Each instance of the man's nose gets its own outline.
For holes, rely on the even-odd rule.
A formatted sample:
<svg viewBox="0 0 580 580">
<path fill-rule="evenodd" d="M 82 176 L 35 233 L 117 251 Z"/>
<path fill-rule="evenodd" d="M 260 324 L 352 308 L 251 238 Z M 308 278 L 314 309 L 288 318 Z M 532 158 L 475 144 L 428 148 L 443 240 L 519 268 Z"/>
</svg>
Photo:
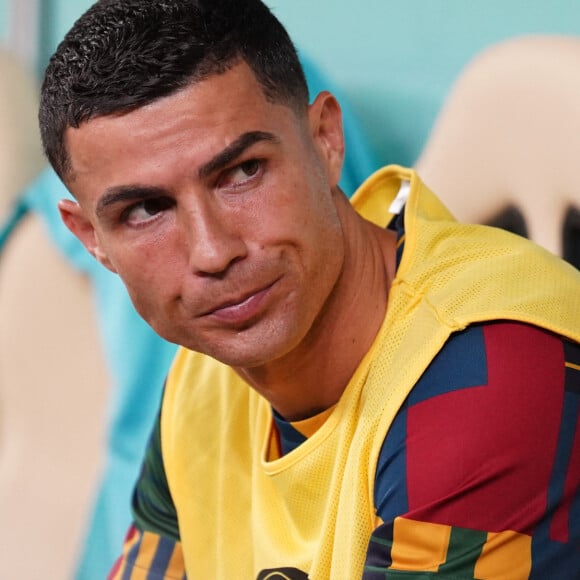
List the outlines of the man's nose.
<svg viewBox="0 0 580 580">
<path fill-rule="evenodd" d="M 185 238 L 188 244 L 189 264 L 191 271 L 200 275 L 217 275 L 225 272 L 232 263 L 246 256 L 246 245 L 239 233 L 239 224 L 232 214 L 208 202 L 207 204 L 199 204 L 184 211 L 184 220 Z"/>
</svg>

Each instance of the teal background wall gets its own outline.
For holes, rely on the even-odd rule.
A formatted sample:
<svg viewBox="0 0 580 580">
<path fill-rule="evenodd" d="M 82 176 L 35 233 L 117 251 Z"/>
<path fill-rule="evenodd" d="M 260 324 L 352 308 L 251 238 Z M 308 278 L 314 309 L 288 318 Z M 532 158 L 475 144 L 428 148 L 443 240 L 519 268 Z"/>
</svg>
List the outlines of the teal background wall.
<svg viewBox="0 0 580 580">
<path fill-rule="evenodd" d="M 554 0 L 548 4 L 545 0 L 269 0 L 268 3 L 290 31 L 300 49 L 318 62 L 347 98 L 382 162 L 412 163 L 418 154 L 438 110 L 458 73 L 474 55 L 489 45 L 510 37 L 531 34 L 561 34 L 580 35 L 580 2 L 576 0 Z M 41 0 L 40 51 L 38 69 L 42 69 L 49 55 L 74 20 L 91 4 L 91 0 Z M 0 33 L 4 39 L 7 34 L 7 0 L 0 0 Z"/>
<path fill-rule="evenodd" d="M 475 54 L 489 45 L 510 37 L 531 34 L 565 34 L 580 35 L 580 3 L 576 0 L 555 0 L 549 3 L 544 0 L 315 0 L 271 0 L 270 4 L 288 28 L 300 47 L 312 54 L 345 92 L 372 142 L 384 160 L 408 164 L 414 160 L 452 83 L 462 68 Z"/>
<path fill-rule="evenodd" d="M 6 4 L 3 0 L 0 4 L 0 38 L 3 39 L 7 36 L 7 8 Z"/>
</svg>

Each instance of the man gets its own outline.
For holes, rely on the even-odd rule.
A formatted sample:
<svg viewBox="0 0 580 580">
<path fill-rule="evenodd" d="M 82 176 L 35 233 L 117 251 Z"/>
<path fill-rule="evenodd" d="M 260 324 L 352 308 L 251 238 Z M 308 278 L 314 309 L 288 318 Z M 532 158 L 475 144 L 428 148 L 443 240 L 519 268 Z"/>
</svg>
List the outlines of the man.
<svg viewBox="0 0 580 580">
<path fill-rule="evenodd" d="M 139 472 L 145 447 L 158 409 L 165 375 L 176 350 L 176 346 L 158 337 L 135 312 L 119 277 L 104 268 L 89 255 L 61 221 L 57 206 L 59 200 L 69 195 L 52 169 L 47 168 L 22 196 L 17 215 L 18 220 L 30 215 L 40 218 L 49 238 L 73 270 L 82 272 L 89 280 L 94 293 L 103 353 L 107 371 L 110 375 L 111 393 L 108 399 L 104 464 L 86 531 L 88 541 L 84 542 L 74 576 L 78 580 L 103 580 L 116 559 L 121 543 L 131 520 L 130 506 L 133 487 Z M 345 139 L 349 152 L 341 176 L 340 188 L 350 196 L 370 173 L 378 168 L 356 118 L 341 101 Z M 302 54 L 301 60 L 310 91 L 316 93 L 330 84 L 316 64 Z M 63 543 L 64 539 L 56 537 L 43 545 L 48 550 Z M 60 501 L 51 504 L 53 518 L 61 517 Z M 45 504 L 43 515 L 47 526 L 51 525 L 51 512 Z M 53 573 L 45 569 L 47 577 L 63 577 L 62 573 Z M 70 569 L 70 562 L 58 562 L 62 569 Z M 29 504 L 29 513 L 37 513 L 37 506 Z M 77 320 L 78 325 L 86 324 L 86 320 Z M 15 552 L 12 559 L 21 562 Z M 93 388 L 83 383 L 83 389 Z"/>
<path fill-rule="evenodd" d="M 134 496 L 134 524 L 112 578 L 130 578 L 132 573 L 158 578 L 378 578 L 390 577 L 568 578 L 580 571 L 578 508 L 580 445 L 578 415 L 580 383 L 580 277 L 574 269 L 526 241 L 492 228 L 459 225 L 412 171 L 394 167 L 379 171 L 364 184 L 350 204 L 338 186 L 344 152 L 339 104 L 327 91 L 310 101 L 296 53 L 284 29 L 260 1 L 114 0 L 97 3 L 73 28 L 50 61 L 42 91 L 40 121 L 46 156 L 77 200 L 59 204 L 64 221 L 97 260 L 121 277 L 139 313 L 161 336 L 182 346 L 169 372 L 161 409 Z"/>
</svg>

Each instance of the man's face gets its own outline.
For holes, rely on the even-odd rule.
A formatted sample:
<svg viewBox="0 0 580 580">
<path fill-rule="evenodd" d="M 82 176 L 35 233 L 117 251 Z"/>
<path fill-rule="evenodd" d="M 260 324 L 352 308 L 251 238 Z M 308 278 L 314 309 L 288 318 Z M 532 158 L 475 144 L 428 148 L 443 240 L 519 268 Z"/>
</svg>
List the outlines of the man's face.
<svg viewBox="0 0 580 580">
<path fill-rule="evenodd" d="M 192 85 L 178 93 L 128 113 L 97 118 L 65 133 L 72 169 L 67 184 L 79 203 L 61 202 L 63 220 L 100 262 L 121 276 L 139 313 L 160 335 L 173 342 L 210 355 L 232 366 L 253 367 L 275 360 L 308 340 L 340 275 L 344 256 L 343 232 L 336 206 L 337 187 L 342 159 L 342 137 L 339 108 L 331 95 L 321 94 L 302 117 L 286 106 L 268 102 L 250 69 L 242 62 L 223 74 Z"/>
</svg>

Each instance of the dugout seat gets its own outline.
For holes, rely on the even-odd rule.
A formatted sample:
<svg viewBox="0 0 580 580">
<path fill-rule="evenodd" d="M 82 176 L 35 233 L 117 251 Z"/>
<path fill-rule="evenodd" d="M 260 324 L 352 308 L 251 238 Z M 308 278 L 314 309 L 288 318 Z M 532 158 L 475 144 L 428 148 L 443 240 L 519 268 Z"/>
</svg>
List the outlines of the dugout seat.
<svg viewBox="0 0 580 580">
<path fill-rule="evenodd" d="M 425 182 L 438 193 L 461 221 L 492 223 L 525 235 L 580 268 L 580 38 L 560 36 L 531 36 L 512 39 L 488 48 L 468 64 L 450 91 L 416 166 Z"/>
<path fill-rule="evenodd" d="M 94 318 L 88 282 L 70 268 L 52 245 L 39 217 L 25 208 L 20 195 L 45 165 L 37 128 L 37 88 L 32 74 L 9 52 L 0 50 L 0 222 L 2 237 L 0 252 L 0 557 L 3 578 L 58 580 L 71 577 L 97 479 L 104 426 L 103 411 L 108 382 L 101 355 L 95 324 L 87 323 Z"/>
</svg>

